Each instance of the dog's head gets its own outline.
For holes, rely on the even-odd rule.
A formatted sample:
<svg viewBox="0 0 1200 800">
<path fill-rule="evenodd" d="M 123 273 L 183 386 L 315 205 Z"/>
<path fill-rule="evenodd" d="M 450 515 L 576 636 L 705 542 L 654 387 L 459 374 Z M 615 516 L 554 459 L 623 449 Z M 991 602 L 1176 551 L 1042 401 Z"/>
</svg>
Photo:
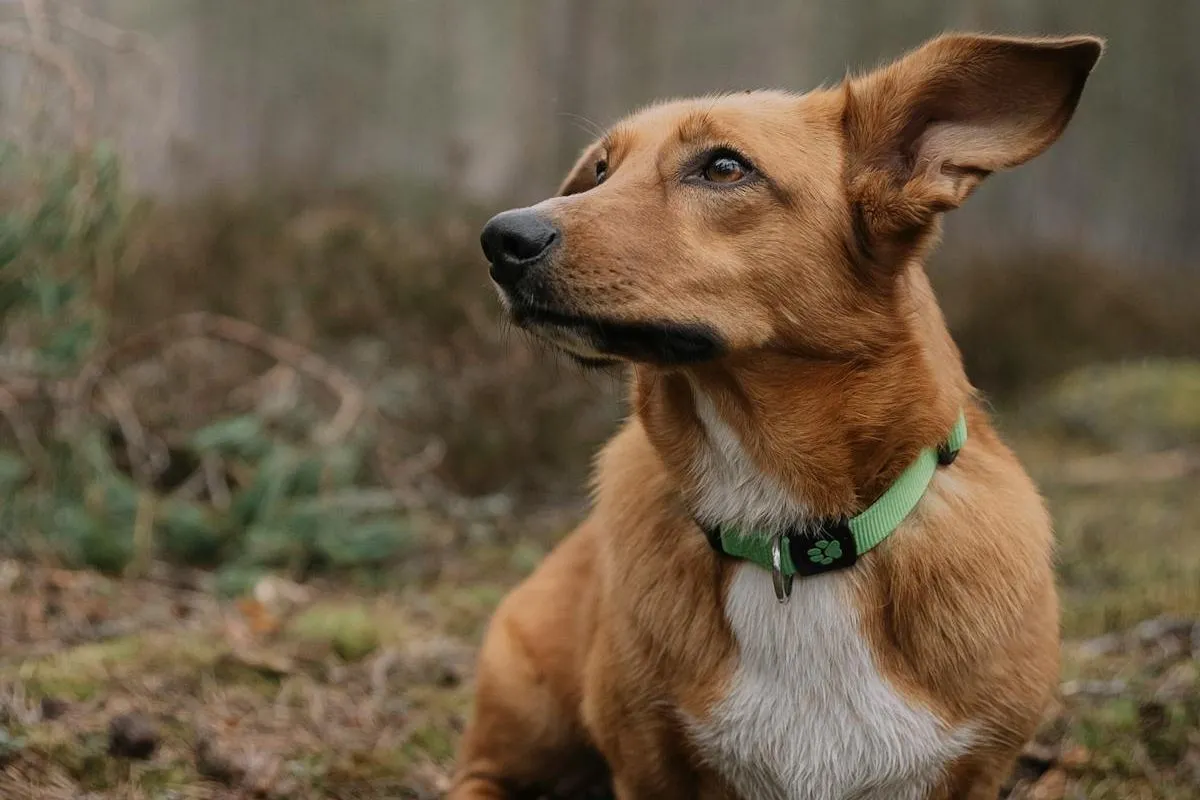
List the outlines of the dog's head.
<svg viewBox="0 0 1200 800">
<path fill-rule="evenodd" d="M 959 206 L 987 174 L 1028 161 L 1057 140 L 1073 113 L 1088 75 L 1103 49 L 1096 38 L 1032 39 L 955 35 L 938 38 L 882 70 L 801 96 L 778 92 L 756 92 L 666 103 L 648 108 L 619 123 L 582 155 L 556 196 L 530 208 L 507 211 L 490 220 L 481 237 L 484 249 L 512 320 L 587 364 L 627 360 L 668 366 L 702 362 L 736 351 L 766 348 L 837 358 L 860 358 L 887 347 L 905 325 L 904 311 L 894 300 L 897 274 L 924 255 L 942 212 Z"/>
</svg>

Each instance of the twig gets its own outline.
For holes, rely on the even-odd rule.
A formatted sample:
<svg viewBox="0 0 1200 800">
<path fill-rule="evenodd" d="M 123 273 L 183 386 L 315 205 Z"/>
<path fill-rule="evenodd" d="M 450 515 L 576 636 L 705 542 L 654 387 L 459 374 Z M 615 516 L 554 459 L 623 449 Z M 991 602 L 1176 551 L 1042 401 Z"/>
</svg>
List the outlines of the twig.
<svg viewBox="0 0 1200 800">
<path fill-rule="evenodd" d="M 376 445 L 375 454 L 377 468 L 399 503 L 411 509 L 428 508 L 434 497 L 444 498 L 449 494 L 431 472 L 444 460 L 446 449 L 445 442 L 437 437 L 428 442 L 420 452 L 414 456 L 396 458 L 390 447 L 382 440 Z M 418 486 L 418 478 L 424 485 Z"/>
<path fill-rule="evenodd" d="M 231 502 L 231 495 L 225 481 L 220 457 L 207 452 L 202 458 L 201 468 L 204 478 L 204 482 L 213 505 L 218 509 L 223 511 L 229 509 Z"/>
<path fill-rule="evenodd" d="M 15 400 L 35 398 L 39 395 L 44 387 L 43 383 L 35 378 L 18 375 L 10 377 L 0 373 L 0 388 L 7 392 Z"/>
<path fill-rule="evenodd" d="M 443 463 L 447 450 L 445 442 L 439 438 L 430 440 L 420 452 L 404 461 L 395 468 L 389 470 L 389 481 L 405 484 L 411 483 L 417 476 L 431 472 Z"/>
<path fill-rule="evenodd" d="M 183 482 L 172 491 L 170 496 L 173 498 L 181 498 L 191 500 L 196 499 L 207 486 L 208 477 L 203 465 L 194 472 Z"/>
<path fill-rule="evenodd" d="M 72 111 L 74 144 L 77 149 L 82 150 L 89 146 L 92 138 L 90 127 L 94 101 L 94 92 L 77 66 L 69 51 L 50 40 L 43 16 L 39 16 L 41 3 L 26 3 L 28 30 L 13 24 L 0 25 L 0 48 L 24 53 L 59 75 L 70 91 L 72 98 Z"/>
<path fill-rule="evenodd" d="M 314 441 L 321 446 L 335 445 L 348 435 L 361 416 L 366 406 L 364 391 L 348 375 L 312 351 L 296 343 L 271 334 L 248 322 L 205 312 L 195 312 L 170 319 L 132 336 L 92 361 L 79 374 L 72 393 L 74 411 L 79 414 L 89 405 L 96 385 L 118 358 L 140 360 L 162 349 L 166 344 L 189 338 L 211 338 L 226 341 L 264 354 L 278 361 L 289 364 L 305 375 L 325 385 L 339 400 L 339 406 L 329 422 L 313 434 Z"/>
<path fill-rule="evenodd" d="M 17 443 L 25 453 L 35 471 L 43 478 L 48 477 L 52 472 L 52 463 L 48 453 L 43 447 L 34 430 L 21 411 L 19 401 L 5 388 L 0 386 L 0 414 L 4 417 L 13 433 Z"/>
<path fill-rule="evenodd" d="M 130 467 L 136 480 L 144 487 L 152 486 L 155 475 L 160 471 L 153 462 L 144 428 L 139 421 L 131 400 L 121 384 L 114 379 L 100 381 L 99 388 L 105 402 L 115 419 L 122 433 L 126 450 L 130 458 Z"/>
<path fill-rule="evenodd" d="M 133 532 L 133 555 L 125 571 L 125 578 L 139 578 L 145 575 L 153 558 L 154 524 L 156 515 L 157 497 L 151 488 L 143 488 L 138 497 Z"/>
</svg>

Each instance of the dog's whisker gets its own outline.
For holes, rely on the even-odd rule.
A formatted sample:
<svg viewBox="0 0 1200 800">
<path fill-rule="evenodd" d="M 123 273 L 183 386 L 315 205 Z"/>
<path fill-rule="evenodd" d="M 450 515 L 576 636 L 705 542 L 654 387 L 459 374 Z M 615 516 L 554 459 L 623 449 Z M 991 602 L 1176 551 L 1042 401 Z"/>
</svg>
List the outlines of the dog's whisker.
<svg viewBox="0 0 1200 800">
<path fill-rule="evenodd" d="M 558 112 L 560 116 L 566 117 L 576 128 L 590 135 L 594 138 L 599 139 L 603 137 L 605 132 L 603 127 L 596 122 L 581 114 L 570 112 Z"/>
</svg>

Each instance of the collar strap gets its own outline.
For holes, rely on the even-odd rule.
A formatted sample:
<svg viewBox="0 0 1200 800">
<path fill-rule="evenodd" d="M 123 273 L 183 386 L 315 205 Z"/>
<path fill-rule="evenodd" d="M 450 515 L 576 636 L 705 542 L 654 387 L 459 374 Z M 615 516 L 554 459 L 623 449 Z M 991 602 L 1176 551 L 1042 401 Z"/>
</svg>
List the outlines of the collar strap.
<svg viewBox="0 0 1200 800">
<path fill-rule="evenodd" d="M 967 439 L 966 417 L 960 412 L 954 427 L 945 441 L 938 446 L 923 449 L 917 458 L 873 504 L 859 514 L 846 520 L 827 520 L 816 526 L 789 529 L 773 537 L 729 526 L 704 529 L 711 545 L 720 553 L 752 562 L 775 573 L 776 593 L 781 602 L 786 601 L 793 577 L 819 574 L 852 566 L 860 555 L 872 549 L 894 532 L 916 506 L 926 491 L 938 466 L 947 466 L 954 461 Z"/>
</svg>

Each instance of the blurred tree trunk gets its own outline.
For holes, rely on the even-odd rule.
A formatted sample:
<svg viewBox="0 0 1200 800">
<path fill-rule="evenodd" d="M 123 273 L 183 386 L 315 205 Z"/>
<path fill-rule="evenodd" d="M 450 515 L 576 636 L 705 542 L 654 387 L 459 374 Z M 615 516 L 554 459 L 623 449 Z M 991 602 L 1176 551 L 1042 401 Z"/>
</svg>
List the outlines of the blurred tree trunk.
<svg viewBox="0 0 1200 800">
<path fill-rule="evenodd" d="M 459 0 L 444 0 L 436 7 L 435 26 L 435 95 L 431 110 L 434 118 L 433 128 L 442 134 L 443 189 L 449 197 L 459 200 L 465 197 L 466 172 L 469 167 L 469 153 L 459 133 L 460 123 L 458 111 L 461 100 L 460 91 L 462 76 L 460 68 L 461 58 L 457 34 L 460 29 L 462 16 Z"/>
<path fill-rule="evenodd" d="M 591 46 L 595 36 L 595 26 L 597 5 L 591 0 L 561 0 L 566 3 L 562 38 L 557 60 L 557 105 L 560 114 L 581 115 L 588 109 L 588 88 L 587 79 L 592 65 Z M 580 138 L 571 125 L 558 125 L 554 151 L 554 162 L 560 171 L 566 170 L 578 156 Z"/>
<path fill-rule="evenodd" d="M 1179 172 L 1181 183 L 1177 217 L 1182 251 L 1200 259 L 1200 144 L 1196 141 L 1200 133 L 1200 48 L 1196 47 L 1195 36 L 1200 30 L 1200 3 L 1192 2 L 1183 5 L 1181 18 L 1173 22 L 1176 44 L 1167 49 L 1178 59 L 1173 82 L 1178 86 L 1172 106 L 1179 111 L 1178 130 L 1182 142 Z M 1200 264 L 1191 264 L 1193 268 L 1200 269 Z"/>
<path fill-rule="evenodd" d="M 661 0 L 622 0 L 616 8 L 617 29 L 613 37 L 622 44 L 623 54 L 619 68 L 620 79 L 618 96 L 621 114 L 655 99 L 659 96 L 662 77 L 662 63 Z"/>
<path fill-rule="evenodd" d="M 556 68 L 553 57 L 554 37 L 556 33 L 552 24 L 552 6 L 548 0 L 517 0 L 512 8 L 518 16 L 517 33 L 521 67 L 513 90 L 521 111 L 515 121 L 518 129 L 519 157 L 523 167 L 518 171 L 519 192 L 528 193 L 531 185 L 539 187 L 552 185 L 556 166 L 552 157 L 557 154 L 558 140 L 554 116 L 562 107 L 555 96 L 553 76 Z M 493 86 L 491 91 L 498 91 L 499 87 Z"/>
</svg>

